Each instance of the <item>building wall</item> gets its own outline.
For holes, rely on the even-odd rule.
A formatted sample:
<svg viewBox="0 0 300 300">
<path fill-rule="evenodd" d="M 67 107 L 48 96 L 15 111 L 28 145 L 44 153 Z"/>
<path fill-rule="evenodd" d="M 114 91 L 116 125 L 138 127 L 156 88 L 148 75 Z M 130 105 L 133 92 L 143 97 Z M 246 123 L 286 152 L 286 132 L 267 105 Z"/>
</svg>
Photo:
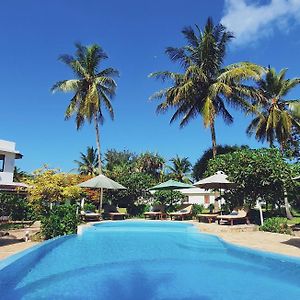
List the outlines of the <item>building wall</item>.
<svg viewBox="0 0 300 300">
<path fill-rule="evenodd" d="M 214 204 L 215 200 L 215 195 L 211 194 L 196 194 L 192 195 L 188 195 L 188 203 L 195 204 L 203 205 L 206 209 L 209 205 L 210 204 Z M 207 199 L 208 201 L 205 200 Z M 209 200 L 209 204 L 208 202 Z"/>
<path fill-rule="evenodd" d="M 4 168 L 4 172 L 0 172 L 0 183 L 12 183 L 13 181 L 13 177 L 15 162 L 15 154 L 9 153 L 7 153 L 0 151 L 0 154 L 4 154 L 5 155 Z"/>
<path fill-rule="evenodd" d="M 13 181 L 13 177 L 15 162 L 15 158 L 16 154 L 14 153 L 15 151 L 15 144 L 16 143 L 7 141 L 1 140 L 0 141 L 0 154 L 2 154 L 5 156 L 4 165 L 4 171 L 0 173 L 0 184 L 3 183 L 12 183 Z"/>
</svg>

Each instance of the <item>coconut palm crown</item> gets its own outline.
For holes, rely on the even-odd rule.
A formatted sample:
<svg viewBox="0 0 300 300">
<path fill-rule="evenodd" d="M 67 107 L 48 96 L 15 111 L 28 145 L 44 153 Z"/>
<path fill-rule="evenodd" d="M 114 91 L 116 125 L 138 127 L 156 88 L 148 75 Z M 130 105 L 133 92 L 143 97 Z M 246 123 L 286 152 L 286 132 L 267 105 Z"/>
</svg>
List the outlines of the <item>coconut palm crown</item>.
<svg viewBox="0 0 300 300">
<path fill-rule="evenodd" d="M 170 172 L 170 177 L 180 182 L 190 183 L 191 181 L 189 177 L 190 175 L 192 165 L 189 161 L 187 157 L 181 158 L 177 155 L 177 156 L 171 159 L 172 165 L 170 166 L 168 166 L 168 168 Z"/>
<path fill-rule="evenodd" d="M 276 73 L 275 69 L 269 67 L 266 74 L 265 78 L 258 81 L 258 90 L 262 96 L 260 100 L 256 102 L 258 114 L 251 122 L 247 129 L 247 133 L 250 135 L 255 134 L 256 139 L 260 141 L 267 141 L 272 146 L 276 141 L 280 146 L 282 153 L 287 142 L 287 141 L 291 139 L 294 131 L 300 131 L 300 120 L 299 116 L 300 106 L 300 99 L 290 100 L 285 99 L 288 93 L 298 85 L 300 84 L 300 78 L 286 79 L 286 75 L 287 69 L 283 69 L 278 73 Z"/>
<path fill-rule="evenodd" d="M 113 68 L 100 69 L 100 66 L 104 60 L 108 58 L 107 54 L 103 50 L 99 45 L 95 44 L 88 46 L 84 46 L 79 43 L 75 44 L 76 50 L 75 55 L 63 55 L 58 58 L 73 71 L 76 79 L 63 80 L 58 82 L 52 87 L 52 91 L 72 92 L 75 94 L 71 99 L 65 113 L 65 118 L 68 119 L 75 115 L 76 127 L 78 129 L 82 127 L 85 121 L 94 122 L 96 133 L 96 139 L 98 151 L 98 163 L 99 173 L 102 174 L 101 161 L 101 156 L 99 124 L 103 124 L 104 118 L 102 109 L 104 106 L 113 120 L 114 116 L 114 113 L 111 101 L 111 98 L 115 95 L 116 83 L 113 78 L 118 76 L 118 71 Z"/>
<path fill-rule="evenodd" d="M 214 25 L 212 19 L 209 18 L 202 32 L 197 25 L 195 30 L 191 27 L 184 28 L 182 32 L 188 44 L 180 48 L 168 47 L 165 51 L 172 61 L 178 62 L 183 69 L 183 73 L 172 72 L 168 71 L 152 73 L 148 76 L 160 79 L 163 81 L 170 80 L 173 85 L 156 93 L 150 98 L 164 99 L 162 103 L 158 105 L 157 112 L 162 113 L 170 108 L 174 108 L 175 112 L 171 118 L 170 123 L 180 118 L 180 127 L 184 126 L 199 115 L 202 117 L 205 127 L 210 127 L 213 150 L 213 155 L 216 155 L 217 147 L 215 127 L 215 121 L 217 116 L 221 116 L 227 125 L 233 122 L 233 118 L 226 106 L 226 103 L 242 109 L 246 111 L 251 111 L 252 107 L 248 102 L 255 92 L 255 88 L 242 84 L 247 80 L 253 79 L 256 80 L 260 79 L 264 71 L 262 67 L 249 62 L 243 62 L 234 64 L 227 66 L 223 66 L 227 45 L 234 36 L 221 24 Z"/>
<path fill-rule="evenodd" d="M 87 147 L 87 149 L 86 154 L 81 152 L 80 153 L 80 160 L 76 160 L 74 161 L 78 166 L 78 172 L 82 175 L 89 175 L 94 176 L 98 174 L 98 163 L 97 150 L 92 147 Z"/>
</svg>

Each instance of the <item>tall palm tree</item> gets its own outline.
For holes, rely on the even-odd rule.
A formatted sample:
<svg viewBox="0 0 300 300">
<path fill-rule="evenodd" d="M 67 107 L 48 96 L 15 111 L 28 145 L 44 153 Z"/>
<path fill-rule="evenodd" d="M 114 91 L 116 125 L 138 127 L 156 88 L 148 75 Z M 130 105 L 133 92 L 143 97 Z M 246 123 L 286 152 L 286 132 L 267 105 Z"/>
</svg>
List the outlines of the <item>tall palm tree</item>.
<svg viewBox="0 0 300 300">
<path fill-rule="evenodd" d="M 85 121 L 94 122 L 96 134 L 96 140 L 98 152 L 98 163 L 99 173 L 102 174 L 101 159 L 100 134 L 99 124 L 103 124 L 104 118 L 102 108 L 105 106 L 112 120 L 114 117 L 114 112 L 111 102 L 111 98 L 115 95 L 116 83 L 113 78 L 118 76 L 118 71 L 113 68 L 107 68 L 100 70 L 100 65 L 108 56 L 99 45 L 95 44 L 88 46 L 84 46 L 78 43 L 79 44 L 75 44 L 76 51 L 74 56 L 68 55 L 63 55 L 58 58 L 69 67 L 73 72 L 76 78 L 76 79 L 65 80 L 57 82 L 52 88 L 52 91 L 73 92 L 74 94 L 65 112 L 65 118 L 68 119 L 72 116 L 75 115 L 77 130 L 82 127 Z"/>
<path fill-rule="evenodd" d="M 286 143 L 292 136 L 294 129 L 299 132 L 300 128 L 299 116 L 300 106 L 300 100 L 289 100 L 285 99 L 288 93 L 300 83 L 300 78 L 286 79 L 286 75 L 287 69 L 283 69 L 277 74 L 274 68 L 269 67 L 266 74 L 265 78 L 258 81 L 258 90 L 261 95 L 260 100 L 256 102 L 257 106 L 257 115 L 251 122 L 247 129 L 247 133 L 250 135 L 255 134 L 256 140 L 263 141 L 267 140 L 271 147 L 276 141 L 280 146 L 281 152 L 283 153 Z"/>
<path fill-rule="evenodd" d="M 97 150 L 92 147 L 87 147 L 86 155 L 85 153 L 80 152 L 80 160 L 76 160 L 74 161 L 78 166 L 78 170 L 81 175 L 91 175 L 93 176 L 97 174 L 98 172 L 98 163 Z"/>
<path fill-rule="evenodd" d="M 175 112 L 171 118 L 170 123 L 181 117 L 180 126 L 181 128 L 194 118 L 200 115 L 203 119 L 205 127 L 210 127 L 213 151 L 214 158 L 217 152 L 217 147 L 215 127 L 215 118 L 220 115 L 227 124 L 233 123 L 233 118 L 227 109 L 225 103 L 229 104 L 247 111 L 252 109 L 247 100 L 255 93 L 255 89 L 244 84 L 244 80 L 254 79 L 257 80 L 262 76 L 264 70 L 260 66 L 247 62 L 238 63 L 227 66 L 223 66 L 227 45 L 233 37 L 232 33 L 226 30 L 222 24 L 214 25 L 212 19 L 208 18 L 204 31 L 201 31 L 197 25 L 195 31 L 190 27 L 184 28 L 182 32 L 188 44 L 180 48 L 168 47 L 165 51 L 172 61 L 179 62 L 184 71 L 183 73 L 179 73 L 167 71 L 152 73 L 148 76 L 160 79 L 163 81 L 172 80 L 172 86 L 155 93 L 151 98 L 165 99 L 157 108 L 157 112 L 161 113 L 170 108 L 175 108 Z"/>
<path fill-rule="evenodd" d="M 170 173 L 171 177 L 178 181 L 183 182 L 189 183 L 190 181 L 189 177 L 188 176 L 190 175 L 191 167 L 192 166 L 187 157 L 181 158 L 177 155 L 177 156 L 171 159 L 170 161 L 171 161 L 173 165 L 172 166 L 168 166 L 168 168 L 170 171 Z"/>
</svg>

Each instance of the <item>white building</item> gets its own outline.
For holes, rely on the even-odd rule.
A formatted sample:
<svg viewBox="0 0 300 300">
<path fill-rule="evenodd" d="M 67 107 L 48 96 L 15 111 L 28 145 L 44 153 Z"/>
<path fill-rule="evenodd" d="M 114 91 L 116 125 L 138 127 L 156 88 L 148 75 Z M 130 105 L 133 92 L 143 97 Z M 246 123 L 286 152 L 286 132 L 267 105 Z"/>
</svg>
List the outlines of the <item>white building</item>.
<svg viewBox="0 0 300 300">
<path fill-rule="evenodd" d="M 202 205 L 206 208 L 211 204 L 215 204 L 215 197 L 216 199 L 219 195 L 219 193 L 218 192 L 214 192 L 210 190 L 207 190 L 195 187 L 195 188 L 182 189 L 178 190 L 183 194 L 188 197 L 188 203 L 193 204 L 197 204 Z"/>
<path fill-rule="evenodd" d="M 26 187 L 26 185 L 22 183 L 17 183 L 13 181 L 15 163 L 15 159 L 20 159 L 22 158 L 22 154 L 18 151 L 16 150 L 15 146 L 16 146 L 14 142 L 7 141 L 3 140 L 0 140 L 0 190 L 13 190 L 17 187 Z"/>
</svg>

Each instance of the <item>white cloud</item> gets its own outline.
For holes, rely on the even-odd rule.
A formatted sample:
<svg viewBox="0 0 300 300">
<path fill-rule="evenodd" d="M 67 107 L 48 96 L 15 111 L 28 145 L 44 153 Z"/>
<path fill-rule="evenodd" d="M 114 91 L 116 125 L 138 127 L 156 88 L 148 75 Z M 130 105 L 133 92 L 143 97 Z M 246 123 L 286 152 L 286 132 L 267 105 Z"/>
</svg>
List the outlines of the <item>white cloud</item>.
<svg viewBox="0 0 300 300">
<path fill-rule="evenodd" d="M 274 28 L 277 28 L 283 32 L 288 32 L 291 26 L 296 22 L 300 23 L 300 0 L 272 0 L 265 4 L 261 4 L 258 2 L 251 2 L 244 0 L 225 0 L 225 13 L 221 20 L 221 23 L 226 26 L 228 30 L 232 31 L 235 35 L 234 43 L 237 45 L 243 45 L 255 42 L 260 39 L 269 36 L 273 34 Z"/>
</svg>

